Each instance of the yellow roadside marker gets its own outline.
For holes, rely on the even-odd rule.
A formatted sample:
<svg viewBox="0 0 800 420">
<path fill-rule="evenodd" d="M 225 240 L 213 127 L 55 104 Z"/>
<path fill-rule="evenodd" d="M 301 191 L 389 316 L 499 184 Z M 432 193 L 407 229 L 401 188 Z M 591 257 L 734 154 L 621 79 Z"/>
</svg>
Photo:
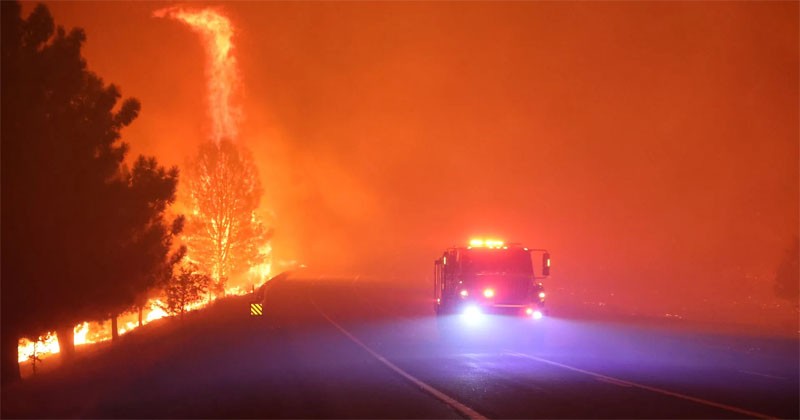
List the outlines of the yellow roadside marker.
<svg viewBox="0 0 800 420">
<path fill-rule="evenodd" d="M 262 304 L 258 303 L 251 303 L 250 307 L 252 316 L 258 316 L 263 315 L 263 308 Z"/>
</svg>

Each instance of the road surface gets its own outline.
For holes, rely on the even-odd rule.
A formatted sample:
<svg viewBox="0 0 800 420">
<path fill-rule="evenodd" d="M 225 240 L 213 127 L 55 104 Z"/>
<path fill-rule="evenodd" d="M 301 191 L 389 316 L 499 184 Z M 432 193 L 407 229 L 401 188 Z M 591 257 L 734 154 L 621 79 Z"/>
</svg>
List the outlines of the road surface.
<svg viewBox="0 0 800 420">
<path fill-rule="evenodd" d="M 174 320 L 124 336 L 122 342 L 104 353 L 3 391 L 3 417 L 180 418 L 770 418 L 798 418 L 798 339 L 737 336 L 637 322 L 598 321 L 549 317 L 539 321 L 485 317 L 472 323 L 458 317 L 436 319 L 428 298 L 417 289 L 356 279 L 287 279 L 271 284 L 264 297 L 264 316 L 249 315 L 252 296 L 234 297 L 188 317 L 182 324 Z"/>
</svg>

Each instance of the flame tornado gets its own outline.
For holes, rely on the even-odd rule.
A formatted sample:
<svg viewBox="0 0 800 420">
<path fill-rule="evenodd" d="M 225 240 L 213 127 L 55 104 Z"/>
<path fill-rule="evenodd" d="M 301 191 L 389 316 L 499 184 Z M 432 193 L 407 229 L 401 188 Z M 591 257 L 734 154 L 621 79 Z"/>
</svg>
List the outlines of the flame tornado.
<svg viewBox="0 0 800 420">
<path fill-rule="evenodd" d="M 234 28 L 229 18 L 213 8 L 195 9 L 188 9 L 178 6 L 156 10 L 153 15 L 161 18 L 165 17 L 174 19 L 184 23 L 201 36 L 207 56 L 206 70 L 209 106 L 209 111 L 212 123 L 212 138 L 216 143 L 225 138 L 235 140 L 238 133 L 238 124 L 241 117 L 241 110 L 232 103 L 233 96 L 239 85 L 239 77 L 233 42 Z"/>
</svg>

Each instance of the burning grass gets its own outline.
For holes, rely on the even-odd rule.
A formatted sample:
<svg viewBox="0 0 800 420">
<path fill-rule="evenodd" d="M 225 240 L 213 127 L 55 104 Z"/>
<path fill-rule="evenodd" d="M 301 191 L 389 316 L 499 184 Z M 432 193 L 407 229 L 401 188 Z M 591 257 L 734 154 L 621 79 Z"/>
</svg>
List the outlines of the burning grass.
<svg viewBox="0 0 800 420">
<path fill-rule="evenodd" d="M 26 363 L 37 363 L 46 359 L 51 356 L 60 352 L 60 347 L 55 332 L 48 332 L 35 341 L 24 339 L 19 340 L 18 349 L 18 360 L 21 364 Z M 110 319 L 102 322 L 84 322 L 74 327 L 74 343 L 76 347 L 84 345 L 109 341 L 112 337 L 112 329 Z M 143 311 L 141 325 L 145 325 L 156 320 L 171 316 L 164 310 L 165 304 L 161 299 L 154 298 L 149 301 Z M 122 335 L 139 327 L 138 312 L 134 311 L 122 314 L 117 318 L 118 326 L 118 334 Z M 187 311 L 193 311 L 204 308 L 216 299 L 209 294 L 206 299 L 187 305 Z M 225 296 L 239 296 L 247 294 L 251 291 L 239 286 L 233 286 L 226 289 Z M 252 288 L 260 287 L 264 282 L 263 281 Z"/>
</svg>

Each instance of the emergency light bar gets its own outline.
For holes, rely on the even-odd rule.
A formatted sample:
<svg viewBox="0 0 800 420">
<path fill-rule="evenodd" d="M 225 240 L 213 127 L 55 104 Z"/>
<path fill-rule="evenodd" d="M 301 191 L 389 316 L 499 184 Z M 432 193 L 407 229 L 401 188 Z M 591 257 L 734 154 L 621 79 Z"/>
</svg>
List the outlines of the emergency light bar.
<svg viewBox="0 0 800 420">
<path fill-rule="evenodd" d="M 500 248 L 504 246 L 504 242 L 500 240 L 488 239 L 471 239 L 469 243 L 470 247 L 477 247 L 496 248 Z"/>
</svg>

